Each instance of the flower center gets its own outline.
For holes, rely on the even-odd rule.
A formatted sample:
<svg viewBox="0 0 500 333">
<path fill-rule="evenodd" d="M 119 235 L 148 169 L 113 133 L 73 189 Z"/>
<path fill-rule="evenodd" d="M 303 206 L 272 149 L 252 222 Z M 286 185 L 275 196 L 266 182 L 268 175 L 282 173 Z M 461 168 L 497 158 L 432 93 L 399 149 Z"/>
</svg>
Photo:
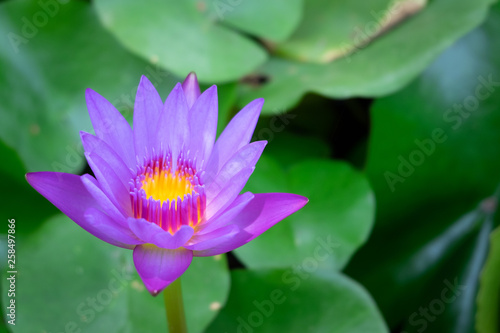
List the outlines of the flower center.
<svg viewBox="0 0 500 333">
<path fill-rule="evenodd" d="M 147 198 L 152 198 L 155 200 L 165 201 L 169 200 L 171 201 L 177 199 L 178 197 L 182 198 L 187 194 L 191 193 L 194 187 L 190 180 L 190 175 L 177 171 L 173 174 L 171 170 L 166 170 L 161 167 L 156 167 L 152 170 L 148 170 L 144 180 L 142 182 L 142 188 L 144 189 Z"/>
<path fill-rule="evenodd" d="M 193 161 L 181 156 L 173 163 L 171 154 L 167 154 L 148 159 L 138 169 L 137 175 L 130 183 L 130 195 L 134 217 L 143 218 L 158 225 L 165 230 L 173 234 L 183 225 L 195 226 L 203 219 L 206 203 L 204 187 Z"/>
</svg>

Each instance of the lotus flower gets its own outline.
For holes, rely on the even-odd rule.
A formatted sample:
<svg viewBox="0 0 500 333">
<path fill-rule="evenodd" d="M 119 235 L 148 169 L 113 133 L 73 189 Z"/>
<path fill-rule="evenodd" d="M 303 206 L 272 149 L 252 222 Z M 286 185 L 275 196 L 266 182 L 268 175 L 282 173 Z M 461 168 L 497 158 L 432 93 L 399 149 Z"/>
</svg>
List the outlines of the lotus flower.
<svg viewBox="0 0 500 333">
<path fill-rule="evenodd" d="M 134 106 L 133 129 L 116 108 L 104 98 L 89 88 L 86 92 L 86 100 L 95 135 L 80 132 L 86 158 L 95 176 L 48 172 L 27 173 L 27 180 L 36 190 L 81 227 L 98 238 L 112 245 L 133 250 L 134 264 L 145 286 L 152 295 L 157 294 L 186 271 L 194 256 L 213 256 L 233 250 L 250 241 L 281 220 L 304 206 L 308 199 L 299 195 L 284 193 L 240 193 L 253 171 L 267 141 L 250 142 L 264 100 L 253 100 L 234 117 L 216 141 L 218 107 L 217 86 L 212 86 L 201 94 L 195 73 L 190 73 L 183 83 L 175 86 L 164 103 L 150 81 L 143 76 L 139 85 Z"/>
</svg>

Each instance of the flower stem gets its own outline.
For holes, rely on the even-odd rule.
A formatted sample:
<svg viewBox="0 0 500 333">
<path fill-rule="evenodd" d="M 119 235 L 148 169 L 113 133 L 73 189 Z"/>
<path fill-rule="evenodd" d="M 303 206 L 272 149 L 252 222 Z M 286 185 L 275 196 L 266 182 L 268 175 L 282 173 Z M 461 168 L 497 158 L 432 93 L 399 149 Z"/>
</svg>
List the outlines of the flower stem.
<svg viewBox="0 0 500 333">
<path fill-rule="evenodd" d="M 165 289 L 163 293 L 166 311 L 167 321 L 169 333 L 187 333 L 187 329 L 184 311 L 183 301 L 182 294 L 181 281 L 179 277 L 178 279 L 173 282 Z"/>
</svg>

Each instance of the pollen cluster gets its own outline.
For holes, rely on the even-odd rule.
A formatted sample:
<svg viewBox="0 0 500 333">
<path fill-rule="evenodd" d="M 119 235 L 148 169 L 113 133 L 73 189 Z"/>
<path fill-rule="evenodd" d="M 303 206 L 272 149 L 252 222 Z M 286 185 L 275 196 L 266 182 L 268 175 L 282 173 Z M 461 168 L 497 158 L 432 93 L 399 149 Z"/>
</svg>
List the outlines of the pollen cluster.
<svg viewBox="0 0 500 333">
<path fill-rule="evenodd" d="M 185 158 L 181 154 L 174 164 L 170 153 L 145 160 L 143 165 L 138 168 L 137 176 L 130 183 L 130 194 L 133 213 L 136 218 L 143 218 L 158 225 L 165 230 L 174 233 L 183 225 L 195 226 L 203 219 L 206 203 L 204 187 L 197 172 L 193 161 Z"/>
<path fill-rule="evenodd" d="M 171 170 L 165 170 L 161 167 L 155 166 L 151 173 L 147 173 L 142 183 L 142 187 L 144 190 L 148 199 L 151 198 L 155 200 L 165 201 L 170 200 L 170 201 L 175 200 L 178 198 L 182 198 L 193 191 L 193 185 L 190 180 L 193 176 L 177 170 L 174 174 Z"/>
</svg>

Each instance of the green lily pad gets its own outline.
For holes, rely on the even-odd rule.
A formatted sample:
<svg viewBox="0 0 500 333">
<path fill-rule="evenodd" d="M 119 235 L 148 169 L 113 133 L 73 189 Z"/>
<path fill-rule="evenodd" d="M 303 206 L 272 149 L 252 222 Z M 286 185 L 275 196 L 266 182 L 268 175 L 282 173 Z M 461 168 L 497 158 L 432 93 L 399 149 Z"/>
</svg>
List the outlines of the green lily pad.
<svg viewBox="0 0 500 333">
<path fill-rule="evenodd" d="M 220 23 L 259 37 L 272 42 L 277 42 L 285 40 L 296 28 L 300 21 L 302 14 L 302 0 L 277 0 L 273 1 L 259 0 L 248 1 L 240 0 L 206 0 L 207 11 Z"/>
<path fill-rule="evenodd" d="M 92 88 L 114 103 L 131 120 L 134 97 L 141 75 L 147 75 L 162 92 L 171 88 L 177 79 L 169 73 L 128 54 L 99 23 L 90 5 L 83 2 L 48 2 L 56 5 L 47 7 L 31 1 L 14 1 L 0 4 L 0 85 L 9 88 L 0 90 L 0 117 L 0 137 L 5 146 L 15 151 L 25 167 L 16 171 L 21 178 L 26 171 L 43 171 L 80 172 L 85 164 L 79 134 L 79 130 L 92 131 L 89 117 L 86 108 L 84 93 L 86 88 Z"/>
<path fill-rule="evenodd" d="M 458 42 L 437 59 L 421 77 L 399 93 L 376 101 L 372 109 L 373 126 L 369 146 L 367 173 L 377 198 L 377 223 L 369 242 L 353 258 L 347 272 L 362 282 L 375 297 L 391 327 L 398 327 L 403 323 L 411 327 L 410 319 L 414 312 L 419 316 L 419 306 L 429 305 L 431 300 L 423 299 L 422 295 L 429 294 L 437 298 L 445 278 L 467 284 L 468 292 L 453 305 L 448 305 L 434 325 L 427 319 L 428 331 L 442 332 L 444 328 L 463 327 L 458 332 L 472 332 L 475 308 L 470 306 L 475 297 L 479 272 L 486 256 L 484 247 L 487 242 L 488 219 L 482 215 L 483 208 L 476 206 L 491 195 L 500 181 L 500 133 L 498 129 L 500 125 L 500 63 L 496 55 L 500 50 L 500 40 L 497 35 L 500 24 L 500 8 L 497 4 L 485 23 Z M 412 330 L 422 327 L 416 324 Z"/>
<path fill-rule="evenodd" d="M 355 96 L 376 97 L 395 92 L 405 86 L 419 74 L 441 53 L 458 39 L 483 21 L 493 0 L 436 0 L 430 2 L 424 9 L 410 19 L 404 22 L 365 47 L 357 49 L 348 56 L 326 64 L 313 64 L 273 57 L 254 73 L 267 78 L 268 82 L 257 86 L 248 85 L 242 88 L 241 105 L 257 97 L 263 97 L 267 100 L 263 108 L 264 113 L 272 113 L 278 110 L 288 109 L 297 103 L 306 92 L 314 92 L 328 97 L 339 98 L 346 98 Z M 336 26 L 332 26 L 329 31 L 340 30 Z"/>
<path fill-rule="evenodd" d="M 268 268 L 280 268 L 307 264 L 312 255 L 318 258 L 318 268 L 340 270 L 345 266 L 351 256 L 366 240 L 370 232 L 373 221 L 375 205 L 373 194 L 365 176 L 345 163 L 319 159 L 300 162 L 290 167 L 287 173 L 278 164 L 268 157 L 259 162 L 245 189 L 254 192 L 290 192 L 306 196 L 310 201 L 304 208 L 279 223 L 251 242 L 236 250 L 235 253 L 244 264 L 253 269 Z"/>
<path fill-rule="evenodd" d="M 291 333 L 298 332 L 332 332 L 343 333 L 370 332 L 374 333 L 389 332 L 374 302 L 370 296 L 360 285 L 340 273 L 331 273 L 322 275 L 306 274 L 300 277 L 291 270 L 233 271 L 231 292 L 227 304 L 216 319 L 208 328 L 207 332 L 287 332 Z"/>
<path fill-rule="evenodd" d="M 140 2 L 129 0 L 124 1 L 108 0 L 99 0 L 95 2 L 95 7 L 104 26 L 108 28 L 127 49 L 149 61 L 155 63 L 180 76 L 184 76 L 194 70 L 200 80 L 211 83 L 235 80 L 247 74 L 264 62 L 267 57 L 266 52 L 259 45 L 235 31 L 218 23 L 212 12 L 207 11 L 209 3 L 201 1 L 171 1 L 149 0 Z M 217 0 L 213 5 L 224 3 Z"/>
<path fill-rule="evenodd" d="M 133 266 L 131 251 L 114 247 L 101 241 L 84 231 L 65 216 L 57 216 L 46 223 L 40 230 L 25 241 L 16 243 L 16 326 L 10 326 L 12 332 L 59 332 L 81 329 L 81 332 L 153 332 L 166 331 L 166 322 L 162 295 L 153 298 L 146 290 Z M 188 326 L 190 332 L 202 332 L 225 302 L 229 289 L 229 275 L 226 261 L 224 256 L 203 258 L 195 258 L 187 272 L 182 276 L 183 288 Z M 10 274 L 4 270 L 2 277 L 2 290 L 8 290 L 8 283 L 6 279 Z M 4 307 L 9 304 L 8 294 L 3 292 L 2 299 Z"/>
<path fill-rule="evenodd" d="M 286 41 L 277 45 L 277 52 L 289 58 L 303 62 L 326 63 L 347 55 L 365 46 L 373 40 L 399 22 L 421 10 L 426 4 L 427 0 L 377 0 L 368 2 L 361 0 L 343 0 L 337 1 L 313 0 L 305 3 L 303 20 L 293 35 Z"/>
</svg>

